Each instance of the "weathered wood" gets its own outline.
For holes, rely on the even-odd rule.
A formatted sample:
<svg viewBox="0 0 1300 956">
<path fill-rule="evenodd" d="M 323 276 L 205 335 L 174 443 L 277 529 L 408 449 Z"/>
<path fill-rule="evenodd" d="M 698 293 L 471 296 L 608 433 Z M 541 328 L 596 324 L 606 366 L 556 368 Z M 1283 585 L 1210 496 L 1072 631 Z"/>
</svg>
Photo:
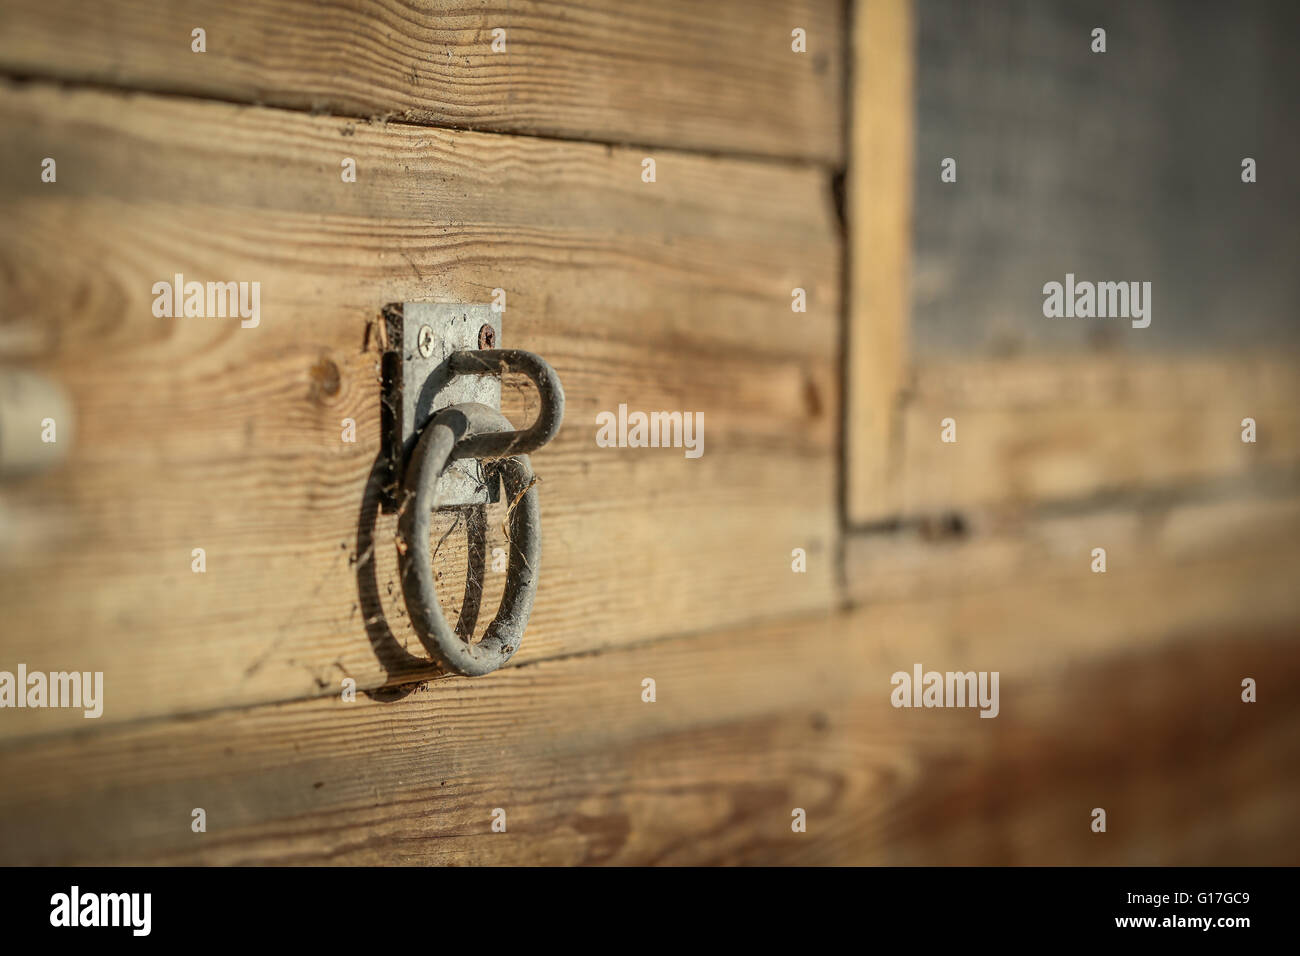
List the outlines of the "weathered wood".
<svg viewBox="0 0 1300 956">
<path fill-rule="evenodd" d="M 1291 810 L 1300 792 L 1300 719 L 1295 702 L 1300 679 L 1294 624 L 1261 640 L 1230 625 L 1191 645 L 1171 642 L 1146 655 L 1124 652 L 1112 658 L 1096 658 L 1003 693 L 1023 710 L 1024 720 L 997 721 L 987 746 L 968 739 L 965 752 L 934 754 L 922 743 L 911 801 L 888 820 L 890 842 L 900 848 L 888 860 L 898 864 L 1061 865 L 1296 865 L 1300 828 Z M 1247 704 L 1240 697 L 1243 676 L 1253 676 L 1279 698 Z M 1092 811 L 1099 806 L 1107 812 L 1105 834 L 1091 831 Z"/>
<path fill-rule="evenodd" d="M 854 15 L 851 144 L 847 182 L 847 247 L 848 289 L 845 510 L 850 521 L 861 522 L 894 514 L 897 509 L 898 487 L 897 463 L 898 405 L 905 374 L 910 302 L 914 40 L 912 0 L 875 0 L 857 4 Z"/>
<path fill-rule="evenodd" d="M 1295 459 L 1297 376 L 1295 368 L 1298 234 L 1293 226 L 1300 193 L 1292 176 L 1242 183 L 1242 159 L 1294 155 L 1293 59 L 1286 43 L 1300 16 L 1295 3 L 1262 0 L 1225 19 L 1213 2 L 1132 4 L 1114 0 L 1082 6 L 928 0 L 913 7 L 905 39 L 854 63 L 850 170 L 846 513 L 858 525 L 927 510 L 975 507 L 1005 499 L 1033 502 L 1240 472 L 1248 460 Z M 1045 319 L 1043 285 L 1069 273 L 1084 281 L 1144 281 L 1152 283 L 1152 325 L 1138 330 L 1122 319 Z M 1219 445 L 1233 430 L 1215 416 L 1235 410 L 1234 400 L 1279 401 L 1235 416 L 1271 417 L 1271 448 Z M 876 19 L 858 45 L 881 41 L 897 3 L 868 1 L 855 8 L 857 28 Z M 960 445 L 938 446 L 939 420 L 958 417 Z M 1100 25 L 1110 31 L 1107 53 L 1092 53 L 1091 32 Z M 1022 406 L 1002 403 L 1025 385 L 1042 396 Z M 941 163 L 955 160 L 956 181 L 941 179 Z M 1126 408 L 1125 391 L 1150 396 Z M 916 363 L 917 386 L 910 387 L 907 362 Z M 908 81 L 905 107 L 896 106 L 904 78 Z"/>
<path fill-rule="evenodd" d="M 845 490 L 852 518 L 877 519 L 893 515 L 930 516 L 945 512 L 1023 506 L 1143 492 L 1196 482 L 1235 481 L 1247 486 L 1256 479 L 1293 473 L 1300 461 L 1300 375 L 1292 352 L 1144 356 L 1106 355 L 924 360 L 902 377 L 896 404 L 898 422 L 891 446 L 878 450 L 882 459 L 863 472 L 857 459 L 850 457 Z M 866 448 L 863 407 L 855 401 L 849 409 L 850 447 Z M 1256 443 L 1242 442 L 1243 419 L 1256 420 Z M 956 422 L 956 443 L 941 441 L 944 420 Z M 878 373 L 861 365 L 851 372 L 850 393 L 858 380 Z M 881 396 L 866 404 L 883 409 L 889 405 Z M 875 502 L 866 510 L 852 508 L 854 502 Z"/>
<path fill-rule="evenodd" d="M 395 703 L 324 698 L 0 744 L 0 862 L 371 863 L 709 863 L 718 862 L 1295 863 L 1297 823 L 1291 809 L 1300 787 L 1300 669 L 1294 652 L 1296 611 L 1237 598 L 1208 608 L 1204 600 L 1223 568 L 1199 563 L 1176 575 L 1143 569 L 1112 577 L 1114 591 L 1022 581 L 955 606 L 929 599 L 884 603 L 849 614 L 693 637 L 505 669 L 486 681 L 434 681 Z M 893 709 L 889 675 L 916 662 L 941 670 L 999 670 L 1000 716 L 982 720 L 973 709 Z M 1088 829 L 1093 806 L 1108 808 L 1110 829 L 1103 838 Z M 1259 679 L 1259 703 L 1240 702 L 1241 677 Z M 791 811 L 800 806 L 808 812 L 808 833 L 791 832 Z M 191 833 L 192 809 L 206 810 L 207 833 Z M 495 808 L 506 810 L 507 832 L 490 831 Z M 655 679 L 657 701 L 642 702 L 642 680 Z M 1145 598 L 1151 610 L 1134 616 L 1133 605 Z"/>
<path fill-rule="evenodd" d="M 0 551 L 4 665 L 106 672 L 105 722 L 317 694 L 351 675 L 363 688 L 430 675 L 400 604 L 391 516 L 379 516 L 367 548 L 372 499 L 363 501 L 380 443 L 377 315 L 384 302 L 423 299 L 484 302 L 506 289 L 505 342 L 547 357 L 565 382 L 569 414 L 558 439 L 532 458 L 542 482 L 543 565 L 538 603 L 519 662 L 832 606 L 834 594 L 837 238 L 825 173 L 812 169 L 680 155 L 660 160 L 657 183 L 642 183 L 637 150 L 347 121 L 280 111 L 135 95 L 57 90 L 35 85 L 0 92 L 0 314 L 56 329 L 58 345 L 34 364 L 71 390 L 79 423 L 67 468 L 5 490 L 17 526 Z M 619 406 L 703 412 L 704 456 L 687 460 L 682 449 L 597 448 L 595 415 Z M 261 281 L 261 324 L 243 329 L 237 319 L 153 317 L 151 284 L 179 272 L 199 281 Z M 87 724 L 67 711 L 7 711 L 0 736 Z M 450 603 L 465 555 L 459 530 L 439 554 Z M 528 393 L 508 387 L 504 411 L 520 424 L 531 419 Z M 811 310 L 791 323 L 790 288 L 807 287 Z M 58 182 L 39 182 L 41 157 L 57 157 Z M 340 181 L 340 156 L 357 159 L 358 182 Z M 809 573 L 791 573 L 791 549 L 808 550 Z M 191 549 L 206 548 L 206 574 L 191 573 Z M 345 418 L 356 420 L 356 444 L 340 440 Z"/>
<path fill-rule="evenodd" d="M 593 0 L 577 5 L 557 0 L 515 0 L 501 7 L 444 0 L 348 0 L 322 5 L 306 0 L 256 0 L 235 5 L 217 0 L 110 0 L 92 5 L 73 0 L 13 0 L 0 9 L 0 71 L 365 117 L 379 115 L 419 123 L 616 142 L 758 154 L 835 162 L 841 157 L 844 4 L 836 0 L 715 0 L 704 6 L 692 0 L 664 0 L 649 5 Z M 792 29 L 807 30 L 807 53 L 792 53 Z M 206 53 L 191 51 L 193 29 L 206 30 Z M 505 52 L 491 51 L 496 28 L 505 29 Z"/>
<path fill-rule="evenodd" d="M 918 514 L 1002 503 L 1024 504 L 1141 490 L 1168 484 L 1221 479 L 1248 482 L 1255 476 L 1293 469 L 1300 461 L 1300 379 L 1294 354 L 1285 353 L 1163 356 L 1027 357 L 1014 359 L 929 361 L 917 367 L 904 406 L 899 470 L 901 513 Z M 1241 421 L 1249 416 L 1257 421 L 1257 443 L 1243 443 Z M 941 422 L 948 417 L 956 420 L 956 443 L 941 442 Z"/>
<path fill-rule="evenodd" d="M 1300 503 L 1293 475 L 1245 497 L 1230 482 L 1183 497 L 1166 490 L 1140 499 L 1039 514 L 1019 509 L 965 511 L 960 517 L 926 521 L 890 532 L 847 535 L 845 543 L 847 589 L 852 600 L 865 603 L 930 595 L 939 600 L 1020 580 L 1057 583 L 1105 593 L 1117 577 L 1127 577 L 1139 568 L 1146 574 L 1161 573 L 1171 590 L 1176 590 L 1181 570 L 1188 565 L 1224 563 L 1228 570 L 1209 595 L 1188 596 L 1189 603 L 1209 609 L 1262 600 L 1279 610 L 1293 609 L 1300 618 L 1300 595 L 1286 584 L 1300 553 Z M 1093 548 L 1105 549 L 1106 572 L 1095 574 Z M 1276 567 L 1285 573 L 1253 578 L 1255 564 Z"/>
</svg>

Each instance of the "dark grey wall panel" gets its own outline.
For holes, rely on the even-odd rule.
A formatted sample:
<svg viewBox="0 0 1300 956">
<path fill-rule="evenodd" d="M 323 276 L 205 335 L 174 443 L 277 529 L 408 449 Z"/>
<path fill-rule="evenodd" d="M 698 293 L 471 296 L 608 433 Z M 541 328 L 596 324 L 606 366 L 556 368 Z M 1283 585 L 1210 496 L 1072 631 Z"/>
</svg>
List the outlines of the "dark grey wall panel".
<svg viewBox="0 0 1300 956">
<path fill-rule="evenodd" d="M 917 0 L 917 113 L 913 340 L 917 354 L 1106 348 L 1175 350 L 1300 342 L 1300 153 L 1296 132 L 1300 106 L 1300 3 L 1161 0 L 1073 3 L 1038 0 Z M 1141 331 L 1118 319 L 1048 319 L 1042 315 L 1044 282 L 1063 280 L 1067 272 L 1092 281 L 1152 281 L 1152 325 Z M 1242 184 L 1241 160 L 1248 155 L 1258 161 L 1258 182 Z M 942 158 L 957 159 L 957 183 L 940 182 Z M 1107 53 L 1090 50 L 1092 28 L 1107 29 Z"/>
</svg>

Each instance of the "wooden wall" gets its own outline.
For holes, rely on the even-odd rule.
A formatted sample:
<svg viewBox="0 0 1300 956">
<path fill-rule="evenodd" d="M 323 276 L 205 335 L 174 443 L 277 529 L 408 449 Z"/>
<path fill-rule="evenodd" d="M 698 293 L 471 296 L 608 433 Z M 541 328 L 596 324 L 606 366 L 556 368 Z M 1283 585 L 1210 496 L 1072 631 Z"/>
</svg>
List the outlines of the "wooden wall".
<svg viewBox="0 0 1300 956">
<path fill-rule="evenodd" d="M 951 645 L 912 644 L 915 660 L 997 661 L 1026 675 L 1017 717 L 1002 713 L 995 723 L 1024 736 L 1004 755 L 963 756 L 925 781 L 932 818 L 918 858 L 930 862 L 1294 863 L 1296 782 L 1290 770 L 1298 736 L 1290 679 L 1300 655 L 1296 506 L 1300 480 L 1300 328 L 1295 319 L 1294 223 L 1300 200 L 1289 175 L 1244 184 L 1240 159 L 1288 169 L 1297 154 L 1290 104 L 1300 83 L 1284 39 L 1296 11 L 1288 4 L 1060 3 L 916 1 L 857 5 L 867 63 L 854 60 L 848 262 L 844 584 L 854 607 L 909 606 L 908 631 L 925 636 L 936 619 L 949 629 Z M 1072 271 L 1081 279 L 1152 281 L 1153 324 L 1044 318 L 1042 286 Z M 1095 806 L 1108 810 L 1108 832 L 1092 834 L 1084 821 Z M 1282 694 L 1243 703 L 1244 678 Z M 907 135 L 896 135 L 887 118 L 904 109 L 912 119 Z M 1107 28 L 1107 52 L 1091 52 L 1092 29 Z M 1243 418 L 1256 420 L 1257 441 L 1242 442 Z M 1095 547 L 1106 549 L 1106 573 L 1093 573 Z M 941 178 L 943 159 L 956 159 L 956 181 Z M 894 54 L 911 37 L 915 60 Z"/>
<path fill-rule="evenodd" d="M 78 415 L 68 461 L 56 471 L 0 486 L 0 669 L 104 671 L 104 717 L 59 710 L 0 710 L 0 863 L 1086 863 L 1294 862 L 1297 735 L 1296 372 L 1284 351 L 1164 357 L 912 355 L 913 201 L 926 134 L 914 122 L 916 8 L 903 0 L 588 4 L 258 0 L 256 4 L 15 1 L 0 10 L 0 341 L 27 343 L 0 358 L 58 380 Z M 559 438 L 537 454 L 544 546 L 536 611 L 521 650 L 503 671 L 475 680 L 438 675 L 404 617 L 389 517 L 378 512 L 380 307 L 403 299 L 485 302 L 506 289 L 505 342 L 546 356 L 564 380 L 569 410 Z M 889 675 L 913 662 L 1002 672 L 1001 716 L 891 708 Z M 596 447 L 595 414 L 620 405 L 704 412 L 705 454 Z M 261 281 L 261 324 L 153 316 L 151 285 L 178 272 L 195 279 Z M 455 612 L 466 561 L 464 534 L 444 517 L 436 567 L 445 608 Z M 506 414 L 531 419 L 528 389 L 506 388 Z M 1237 440 L 1241 406 L 1261 421 L 1257 447 Z M 1111 549 L 1108 575 L 1088 573 L 1088 550 L 1101 540 Z M 960 445 L 938 445 L 938 418 L 959 418 Z M 1260 676 L 1260 703 L 1239 702 L 1241 676 Z M 1092 807 L 1109 807 L 1111 833 L 1089 832 Z M 485 608 L 499 596 L 504 574 L 487 574 Z M 490 514 L 488 547 L 501 546 L 500 508 Z M 42 158 L 57 158 L 57 183 L 40 181 Z M 192 28 L 206 29 L 207 53 L 190 52 Z M 793 28 L 807 30 L 808 53 L 790 51 Z M 793 288 L 807 290 L 808 312 L 791 312 Z M 808 832 L 791 832 L 793 808 L 807 810 Z M 508 832 L 491 832 L 493 809 L 507 810 Z M 357 182 L 341 181 L 342 159 L 356 160 Z"/>
</svg>

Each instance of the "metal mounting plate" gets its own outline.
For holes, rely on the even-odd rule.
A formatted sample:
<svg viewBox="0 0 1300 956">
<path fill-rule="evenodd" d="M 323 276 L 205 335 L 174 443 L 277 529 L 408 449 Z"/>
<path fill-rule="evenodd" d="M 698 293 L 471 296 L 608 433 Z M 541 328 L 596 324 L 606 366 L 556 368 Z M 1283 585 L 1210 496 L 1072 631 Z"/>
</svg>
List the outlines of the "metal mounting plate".
<svg viewBox="0 0 1300 956">
<path fill-rule="evenodd" d="M 421 430 L 436 410 L 455 404 L 480 403 L 500 412 L 501 378 L 491 375 L 452 375 L 446 359 L 455 351 L 475 351 L 481 348 L 480 332 L 486 324 L 492 329 L 490 347 L 501 348 L 502 314 L 485 304 L 460 304 L 410 302 L 388 304 L 383 310 L 389 347 L 383 358 L 383 426 L 390 471 L 385 486 L 385 511 L 396 509 L 396 488 Z M 498 500 L 499 489 L 483 481 L 481 464 L 475 458 L 453 460 L 441 477 L 438 497 L 440 509 L 469 506 Z"/>
</svg>

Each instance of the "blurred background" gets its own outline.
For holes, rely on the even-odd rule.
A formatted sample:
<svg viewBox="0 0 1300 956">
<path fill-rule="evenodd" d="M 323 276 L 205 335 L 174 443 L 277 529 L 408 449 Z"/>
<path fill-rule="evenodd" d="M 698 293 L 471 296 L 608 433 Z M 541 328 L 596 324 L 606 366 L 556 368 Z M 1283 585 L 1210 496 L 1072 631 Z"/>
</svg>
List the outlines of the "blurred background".
<svg viewBox="0 0 1300 956">
<path fill-rule="evenodd" d="M 252 0 L 7 0 L 0 10 L 0 805 L 0 864 L 1294 864 L 1300 840 L 1300 436 L 1297 7 L 1287 2 L 844 0 L 463 3 L 452 0 Z M 415 301 L 502 303 L 502 345 L 538 352 L 558 370 L 568 399 L 565 427 L 532 461 L 540 482 L 544 566 L 525 642 L 506 668 L 477 680 L 441 674 L 406 619 L 391 516 L 378 507 L 387 473 L 380 409 L 385 304 Z M 444 614 L 481 637 L 503 588 L 504 508 L 437 514 L 431 543 Z M 597 445 L 596 416 L 619 407 L 703 414 L 705 453 Z M 1044 317 L 1044 284 L 1076 281 L 1151 283 L 1149 328 L 1121 319 Z M 998 672 L 999 709 L 892 707 L 893 673 Z M 260 319 L 156 314 L 155 283 L 259 282 Z M 75 707 L 16 706 L 19 672 L 102 674 L 102 716 Z M 537 414 L 531 390 L 507 379 L 502 411 L 520 426 Z"/>
</svg>

